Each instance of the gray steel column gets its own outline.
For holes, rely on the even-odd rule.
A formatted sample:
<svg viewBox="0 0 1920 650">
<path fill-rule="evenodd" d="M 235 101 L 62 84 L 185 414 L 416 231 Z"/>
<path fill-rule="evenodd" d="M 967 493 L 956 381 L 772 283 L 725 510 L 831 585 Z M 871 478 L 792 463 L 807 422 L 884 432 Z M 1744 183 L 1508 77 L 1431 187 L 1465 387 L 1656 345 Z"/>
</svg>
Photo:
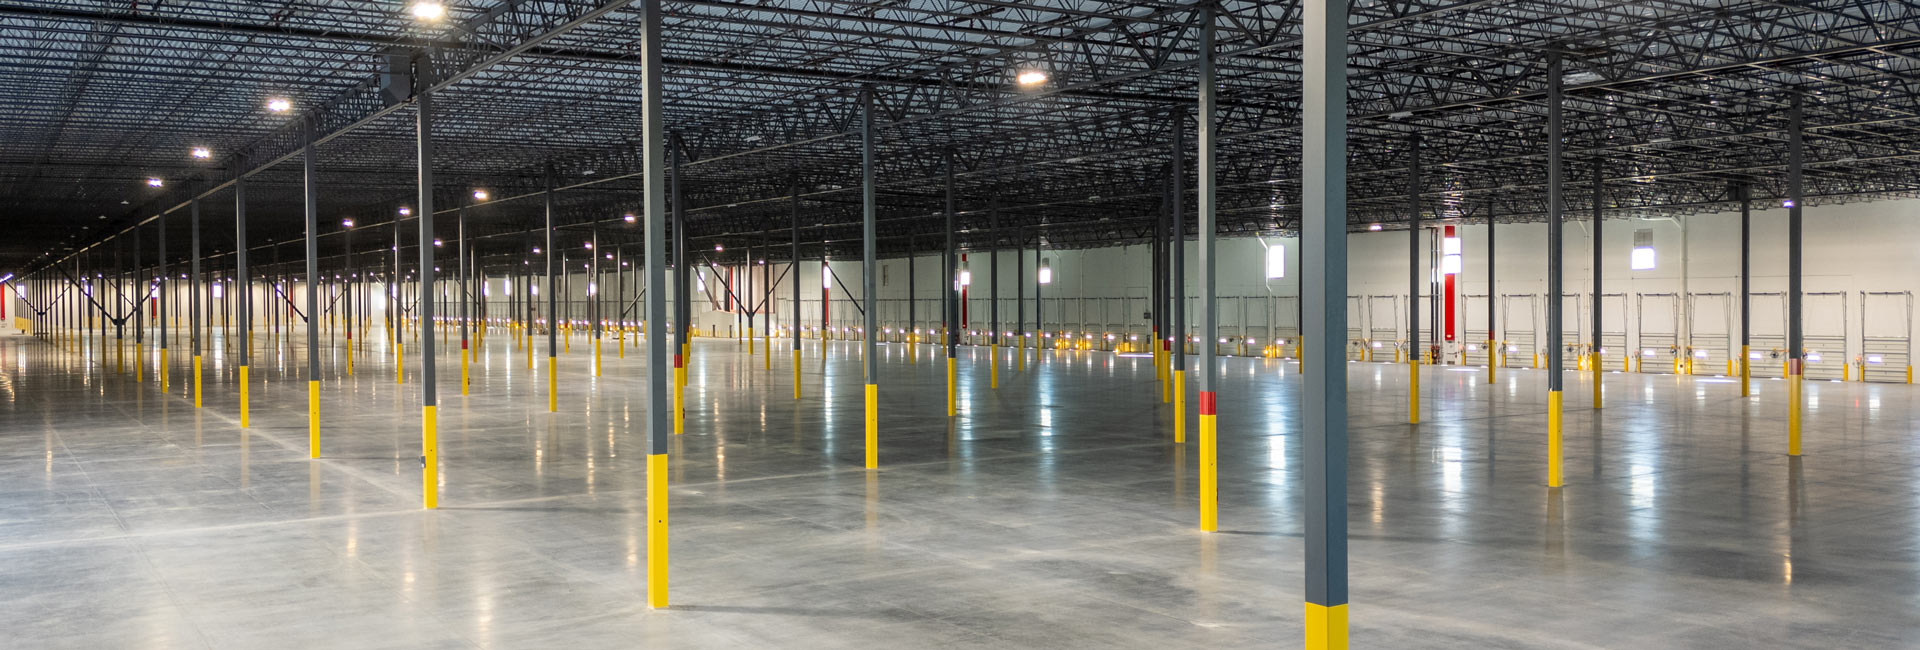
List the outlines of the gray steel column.
<svg viewBox="0 0 1920 650">
<path fill-rule="evenodd" d="M 1408 189 L 1409 211 L 1409 246 L 1408 361 L 1410 368 L 1408 422 L 1416 425 L 1420 420 L 1419 397 L 1419 367 L 1425 355 L 1421 344 L 1420 307 L 1422 295 L 1420 288 L 1424 274 L 1431 283 L 1431 273 L 1422 274 L 1421 262 L 1422 208 L 1420 197 L 1422 183 L 1420 175 L 1420 154 L 1421 142 L 1418 136 L 1409 137 Z"/>
<path fill-rule="evenodd" d="M 1801 455 L 1801 386 L 1804 377 L 1803 294 L 1803 212 L 1804 118 L 1803 97 L 1796 92 L 1793 96 L 1789 116 L 1788 169 L 1788 199 L 1790 203 L 1788 214 L 1788 326 L 1787 337 L 1789 377 L 1789 456 Z"/>
<path fill-rule="evenodd" d="M 555 171 L 552 162 L 547 162 L 545 170 L 545 183 L 543 195 L 544 209 L 544 234 L 545 278 L 548 290 L 546 305 L 548 356 L 549 393 L 548 398 L 549 412 L 557 412 L 557 370 L 555 366 L 558 348 L 557 334 L 559 329 L 557 303 L 559 284 L 556 273 L 559 256 L 554 228 L 555 210 Z"/>
<path fill-rule="evenodd" d="M 909 234 L 908 277 L 907 296 L 908 300 L 907 307 L 908 323 L 907 348 L 910 358 L 910 362 L 917 362 L 917 348 L 914 344 L 917 339 L 917 326 L 916 291 L 917 279 L 916 266 L 917 238 Z"/>
<path fill-rule="evenodd" d="M 1595 384 L 1592 408 L 1602 409 L 1600 382 L 1602 377 L 1601 361 L 1603 301 L 1602 297 L 1603 263 L 1603 169 L 1597 160 L 1593 168 L 1592 243 L 1592 276 L 1593 285 L 1591 303 L 1591 340 L 1590 361 Z"/>
<path fill-rule="evenodd" d="M 878 334 L 876 296 L 878 288 L 876 229 L 876 157 L 877 135 L 874 122 L 874 97 L 871 89 L 865 89 L 860 95 L 862 126 L 863 297 L 863 327 L 865 394 L 865 462 L 868 469 L 878 468 L 878 415 L 877 411 L 878 371 L 877 338 Z"/>
<path fill-rule="evenodd" d="M 432 94 L 430 83 L 421 86 L 416 99 L 417 156 L 418 172 L 417 241 L 419 273 L 417 288 L 423 416 L 423 459 L 424 507 L 430 509 L 437 508 L 437 397 L 436 374 L 435 300 L 433 171 L 434 147 L 431 130 Z M 424 58 L 418 61 L 424 69 L 431 70 L 431 60 Z"/>
<path fill-rule="evenodd" d="M 1548 57 L 1547 81 L 1548 85 L 1548 263 L 1547 312 L 1549 413 L 1548 450 L 1549 462 L 1547 483 L 1550 488 L 1562 486 L 1560 414 L 1563 385 L 1563 324 L 1562 311 L 1564 287 L 1563 270 L 1563 229 L 1564 209 L 1562 195 L 1562 104 L 1563 64 L 1559 52 L 1549 52 Z"/>
<path fill-rule="evenodd" d="M 957 355 L 957 341 L 959 333 L 958 276 L 958 263 L 956 247 L 956 218 L 954 184 L 954 174 L 955 156 L 953 150 L 947 149 L 944 159 L 944 221 L 945 227 L 944 270 L 942 283 L 943 307 L 943 323 L 946 354 L 950 368 Z"/>
<path fill-rule="evenodd" d="M 171 283 L 168 277 L 166 242 L 166 212 L 157 217 L 158 242 L 157 247 L 157 285 L 160 298 L 158 308 L 158 344 L 162 352 L 161 359 L 163 385 L 167 376 L 165 368 L 169 360 L 167 352 L 169 323 L 167 317 Z"/>
<path fill-rule="evenodd" d="M 202 310 L 201 299 L 202 285 L 200 231 L 200 205 L 198 197 L 190 200 L 190 241 L 189 280 L 187 284 L 189 293 L 190 333 L 192 353 L 195 358 L 194 373 L 196 407 L 200 407 L 198 389 L 200 367 L 199 358 L 202 354 L 201 325 L 200 319 Z"/>
<path fill-rule="evenodd" d="M 793 395 L 796 400 L 801 399 L 802 391 L 800 376 L 802 292 L 803 279 L 800 269 L 800 201 L 798 172 L 790 176 L 790 193 L 789 210 L 791 234 L 790 251 L 790 275 L 792 279 L 792 297 L 790 334 L 793 369 Z"/>
<path fill-rule="evenodd" d="M 1208 5 L 1201 8 L 1198 79 L 1197 154 L 1199 222 L 1197 226 L 1199 271 L 1202 279 L 1201 336 L 1198 390 L 1200 495 L 1200 530 L 1208 532 L 1217 531 L 1217 397 L 1215 392 L 1217 340 L 1216 261 L 1215 246 L 1216 214 L 1215 144 L 1216 140 L 1215 17 L 1213 6 Z"/>
<path fill-rule="evenodd" d="M 243 384 L 250 364 L 251 321 L 250 316 L 250 279 L 248 265 L 248 248 L 246 232 L 247 200 L 247 184 L 243 172 L 236 171 L 235 187 L 235 276 L 234 283 L 238 293 L 233 296 L 235 330 L 239 334 L 238 365 L 242 370 Z"/>
<path fill-rule="evenodd" d="M 1305 567 L 1306 635 L 1309 650 L 1347 647 L 1348 562 L 1346 493 L 1348 460 L 1346 378 L 1343 339 L 1347 328 L 1346 83 L 1346 3 L 1312 1 L 1305 3 L 1303 16 L 1302 283 L 1303 334 L 1318 343 L 1309 350 L 1315 372 L 1303 378 L 1303 485 L 1305 493 Z"/>
<path fill-rule="evenodd" d="M 1019 363 L 1024 366 L 1026 333 L 1024 319 L 1025 306 L 1024 301 L 1024 287 L 1027 281 L 1024 268 L 1024 227 L 1016 226 L 1014 259 L 1016 263 L 1015 285 L 1016 299 L 1015 303 L 1016 309 L 1013 332 L 1015 337 L 1014 345 L 1020 350 L 1021 357 Z"/>
<path fill-rule="evenodd" d="M 998 224 L 998 196 L 996 195 L 990 199 L 989 216 L 989 300 L 989 317 L 990 325 L 989 340 L 996 349 L 1001 343 L 1001 331 L 998 316 L 998 239 L 999 235 Z M 996 357 L 993 363 L 997 363 L 997 348 L 994 353 Z"/>
<path fill-rule="evenodd" d="M 318 216 L 317 162 L 311 119 L 303 122 L 303 137 L 305 144 L 303 156 L 303 197 L 305 237 L 306 313 L 308 360 L 309 436 L 310 458 L 320 457 L 318 391 L 320 376 L 320 365 L 318 352 L 319 332 L 318 293 L 320 285 L 318 262 L 317 228 Z"/>
<path fill-rule="evenodd" d="M 1170 238 L 1171 296 L 1171 330 L 1173 358 L 1172 373 L 1184 374 L 1186 370 L 1187 325 L 1186 321 L 1184 196 L 1185 192 L 1185 149 L 1184 124 L 1186 116 L 1185 108 L 1176 108 L 1172 141 L 1173 159 L 1174 198 Z M 1172 399 L 1184 401 L 1184 378 L 1177 380 L 1182 388 L 1180 393 L 1174 395 Z M 1179 426 L 1184 429 L 1184 420 Z"/>
<path fill-rule="evenodd" d="M 1496 270 L 1496 240 L 1497 228 L 1495 210 L 1495 200 L 1490 197 L 1487 204 L 1487 274 L 1489 309 L 1487 317 L 1488 327 L 1488 362 L 1490 368 L 1499 366 L 1503 346 L 1498 335 L 1497 320 L 1499 297 L 1496 286 L 1497 277 Z M 1494 374 L 1489 372 L 1489 383 L 1494 380 Z"/>
<path fill-rule="evenodd" d="M 1740 299 L 1740 369 L 1742 380 L 1742 398 L 1751 396 L 1749 381 L 1750 351 L 1751 341 L 1750 300 L 1751 290 L 1750 286 L 1751 270 L 1750 263 L 1751 241 L 1751 186 L 1743 180 L 1737 186 L 1736 190 L 1740 205 L 1741 214 L 1740 225 L 1740 280 L 1739 285 Z"/>
<path fill-rule="evenodd" d="M 677 133 L 671 136 L 669 150 L 671 174 L 670 178 L 669 197 L 673 230 L 673 259 L 675 274 L 673 288 L 675 316 L 676 367 L 684 369 L 690 362 L 689 336 L 691 321 L 692 289 L 692 264 L 686 249 L 687 227 L 681 183 L 682 177 L 681 166 L 682 158 L 680 137 Z M 684 376 L 680 376 L 677 381 L 684 382 Z"/>
<path fill-rule="evenodd" d="M 467 235 L 467 223 L 464 205 L 456 212 L 457 232 L 457 240 L 456 251 L 458 267 L 458 298 L 460 307 L 459 318 L 459 336 L 463 358 L 470 354 L 470 338 L 469 323 L 470 313 L 468 303 L 475 298 L 469 294 L 469 276 L 470 272 L 467 251 L 468 242 Z M 466 377 L 463 373 L 462 394 L 467 392 Z"/>
<path fill-rule="evenodd" d="M 668 524 L 667 464 L 668 440 L 673 424 L 668 390 L 670 366 L 666 348 L 668 337 L 662 325 L 667 319 L 665 296 L 665 237 L 667 202 L 663 92 L 663 69 L 661 55 L 661 0 L 639 0 L 642 16 L 642 115 L 644 218 L 644 262 L 646 266 L 646 320 L 650 329 L 646 340 L 647 358 L 647 517 L 647 583 L 649 607 L 667 608 Z"/>
</svg>

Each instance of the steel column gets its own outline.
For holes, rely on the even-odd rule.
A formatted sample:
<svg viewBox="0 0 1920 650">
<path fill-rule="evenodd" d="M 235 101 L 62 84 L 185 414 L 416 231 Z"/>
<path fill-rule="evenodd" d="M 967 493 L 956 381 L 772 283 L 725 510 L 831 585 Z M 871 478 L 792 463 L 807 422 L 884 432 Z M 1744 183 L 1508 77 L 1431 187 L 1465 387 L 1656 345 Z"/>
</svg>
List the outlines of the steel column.
<svg viewBox="0 0 1920 650">
<path fill-rule="evenodd" d="M 866 89 L 860 94 L 862 129 L 863 296 L 862 301 L 864 305 L 863 354 L 865 384 L 865 467 L 876 470 L 878 463 L 878 360 L 876 341 L 878 333 L 876 300 L 878 267 L 876 242 L 877 192 L 875 175 L 877 135 L 874 122 L 874 98 L 872 89 Z"/>
<path fill-rule="evenodd" d="M 1311 351 L 1317 371 L 1303 379 L 1302 481 L 1305 494 L 1305 649 L 1309 650 L 1344 650 L 1348 647 L 1347 440 L 1347 393 L 1343 345 L 1333 344 L 1345 336 L 1347 309 L 1346 127 L 1347 2 L 1306 1 L 1303 14 L 1302 285 L 1303 334 L 1322 343 Z"/>
<path fill-rule="evenodd" d="M 1592 408 L 1597 409 L 1603 408 L 1602 381 L 1603 376 L 1601 346 L 1602 312 L 1603 246 L 1603 169 L 1597 160 L 1593 168 L 1592 207 L 1592 265 L 1593 285 L 1591 303 L 1591 347 L 1589 360 L 1593 383 Z"/>
<path fill-rule="evenodd" d="M 431 128 L 432 92 L 429 86 L 423 86 L 416 97 L 418 186 L 417 241 L 419 273 L 417 288 L 417 301 L 421 365 L 421 391 L 423 411 L 423 467 L 424 507 L 430 509 L 437 508 L 437 398 L 435 345 L 434 246 L 433 168 L 434 148 Z M 422 58 L 420 69 L 431 71 L 430 61 Z"/>
<path fill-rule="evenodd" d="M 1803 216 L 1804 115 L 1803 96 L 1794 93 L 1789 115 L 1788 172 L 1788 291 L 1788 390 L 1789 427 L 1788 452 L 1790 456 L 1801 456 L 1802 400 L 1804 377 L 1804 348 L 1802 314 L 1803 282 Z"/>
<path fill-rule="evenodd" d="M 1408 186 L 1409 212 L 1409 270 L 1408 337 L 1409 390 L 1408 423 L 1418 424 L 1420 420 L 1419 392 L 1420 388 L 1420 366 L 1424 356 L 1420 334 L 1420 306 L 1422 295 L 1420 287 L 1423 275 L 1428 276 L 1431 283 L 1431 272 L 1423 274 L 1421 265 L 1422 206 L 1421 201 L 1420 153 L 1421 141 L 1417 135 L 1409 139 Z"/>
<path fill-rule="evenodd" d="M 1215 387 L 1217 325 L 1215 236 L 1216 232 L 1216 213 L 1215 144 L 1216 140 L 1215 21 L 1214 7 L 1207 5 L 1200 8 L 1199 43 L 1197 137 L 1198 193 L 1199 222 L 1197 226 L 1199 271 L 1202 277 L 1201 334 L 1199 379 L 1199 463 L 1200 529 L 1206 533 L 1218 529 L 1217 402 Z"/>
<path fill-rule="evenodd" d="M 668 334 L 662 325 L 667 319 L 665 296 L 666 173 L 663 92 L 663 69 L 661 53 L 662 0 L 639 0 L 642 17 L 642 115 L 644 218 L 644 260 L 646 267 L 646 321 L 651 329 L 646 340 L 647 358 L 647 527 L 647 590 L 649 607 L 663 608 L 668 606 L 668 538 L 667 435 L 673 426 L 668 395 Z"/>
<path fill-rule="evenodd" d="M 1548 89 L 1548 258 L 1547 318 L 1548 388 L 1548 467 L 1547 486 L 1554 488 L 1562 486 L 1562 443 L 1563 335 L 1563 229 L 1564 209 L 1562 197 L 1562 94 L 1563 76 L 1561 54 L 1551 51 L 1548 55 L 1547 77 Z"/>
<path fill-rule="evenodd" d="M 308 412 L 309 452 L 312 459 L 321 455 L 319 394 L 320 368 L 318 349 L 318 295 L 319 282 L 317 233 L 318 215 L 318 191 L 317 164 L 312 122 L 309 118 L 303 126 L 305 145 L 303 155 L 303 197 L 305 237 L 306 313 L 308 360 Z"/>
</svg>

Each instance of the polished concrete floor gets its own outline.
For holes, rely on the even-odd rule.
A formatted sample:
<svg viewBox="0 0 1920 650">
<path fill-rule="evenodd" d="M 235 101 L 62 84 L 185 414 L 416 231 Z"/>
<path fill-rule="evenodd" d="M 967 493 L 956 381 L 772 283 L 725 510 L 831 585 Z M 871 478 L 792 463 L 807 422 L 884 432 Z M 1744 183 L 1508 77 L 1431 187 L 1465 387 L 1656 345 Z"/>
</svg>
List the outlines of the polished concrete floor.
<svg viewBox="0 0 1920 650">
<path fill-rule="evenodd" d="M 239 429 L 231 363 L 211 359 L 205 409 L 186 400 L 186 357 L 176 349 L 172 393 L 122 374 L 95 348 L 79 354 L 11 333 L 0 337 L 0 648 L 1087 648 L 1298 647 L 1301 631 L 1300 377 L 1291 363 L 1229 358 L 1221 364 L 1222 532 L 1196 533 L 1196 445 L 1174 446 L 1148 359 L 1052 351 L 990 390 L 983 350 L 962 350 L 962 417 L 945 418 L 943 367 L 925 346 L 916 365 L 891 345 L 882 369 L 882 471 L 862 471 L 861 373 L 855 345 L 806 342 L 804 399 L 793 401 L 784 346 L 769 371 L 731 340 L 695 343 L 687 433 L 672 440 L 672 609 L 645 608 L 643 370 L 636 349 L 592 378 L 585 342 L 562 358 L 561 413 L 545 413 L 544 368 L 529 372 L 506 336 L 493 336 L 476 367 L 472 396 L 457 394 L 457 356 L 441 356 L 441 510 L 419 509 L 418 383 L 394 384 L 389 350 L 371 345 L 347 378 L 338 349 L 326 355 L 324 459 L 306 459 L 304 358 L 262 335 L 255 372 L 253 429 Z M 1430 367 L 1423 381 L 1424 425 L 1404 425 L 1404 368 L 1350 363 L 1353 644 L 1370 648 L 1887 648 L 1920 646 L 1920 409 L 1911 386 L 1811 383 L 1805 457 L 1785 457 L 1783 384 L 1761 381 L 1758 399 L 1735 398 L 1736 384 L 1713 378 L 1607 374 L 1607 409 L 1590 411 L 1586 379 L 1570 379 L 1566 489 L 1544 489 L 1544 374 L 1513 370 L 1489 386 L 1480 371 Z"/>
</svg>

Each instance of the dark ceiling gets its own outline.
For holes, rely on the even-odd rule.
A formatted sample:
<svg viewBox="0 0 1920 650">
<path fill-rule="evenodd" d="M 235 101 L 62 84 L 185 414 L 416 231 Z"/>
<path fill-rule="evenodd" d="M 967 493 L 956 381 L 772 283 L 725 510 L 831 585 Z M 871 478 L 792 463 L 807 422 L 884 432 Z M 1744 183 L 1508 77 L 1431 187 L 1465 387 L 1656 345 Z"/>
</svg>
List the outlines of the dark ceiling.
<svg viewBox="0 0 1920 650">
<path fill-rule="evenodd" d="M 452 0 L 445 21 L 417 21 L 399 0 L 0 0 L 0 228 L 0 275 L 74 256 L 86 266 L 126 268 L 137 236 L 149 261 L 163 226 L 174 261 L 185 251 L 191 200 L 198 195 L 207 251 L 232 250 L 235 173 L 246 173 L 250 239 L 259 262 L 300 260 L 302 116 L 315 120 L 322 253 L 334 270 L 352 270 L 389 243 L 398 209 L 415 201 L 415 113 L 406 62 L 428 57 L 448 84 L 434 95 L 436 203 L 445 210 L 479 187 L 495 199 L 467 212 L 477 247 L 498 264 L 528 253 L 545 214 L 540 192 L 551 164 L 564 237 L 633 241 L 640 235 L 620 217 L 639 206 L 639 9 L 621 0 Z M 952 166 L 964 245 L 1099 246 L 1140 240 L 1167 207 L 1174 128 L 1192 145 L 1199 2 L 1096 0 L 666 0 L 666 121 L 685 160 L 681 179 L 690 235 L 704 251 L 721 242 L 731 257 L 762 241 L 785 242 L 796 189 L 806 256 L 858 250 L 859 92 L 875 93 L 882 256 L 939 246 L 947 167 Z M 1806 106 L 1807 187 L 1813 203 L 1909 196 L 1919 188 L 1911 149 L 1920 117 L 1920 11 L 1914 3 L 1856 0 L 1796 2 L 1537 0 L 1354 1 L 1350 81 L 1350 224 L 1406 221 L 1409 153 L 1419 139 L 1423 210 L 1433 219 L 1532 221 L 1545 216 L 1547 54 L 1565 57 L 1568 210 L 1586 216 L 1598 173 L 1601 207 L 1613 216 L 1682 214 L 1730 208 L 1734 183 L 1750 183 L 1759 201 L 1784 195 L 1788 107 L 1797 95 Z M 1298 219 L 1298 2 L 1218 2 L 1220 233 L 1289 233 Z M 1037 68 L 1052 76 L 1040 89 L 1021 88 L 1013 76 Z M 345 218 L 358 220 L 355 264 L 346 264 Z M 273 97 L 293 102 L 286 114 L 265 110 Z M 454 236 L 454 218 L 440 218 L 440 234 Z"/>
</svg>

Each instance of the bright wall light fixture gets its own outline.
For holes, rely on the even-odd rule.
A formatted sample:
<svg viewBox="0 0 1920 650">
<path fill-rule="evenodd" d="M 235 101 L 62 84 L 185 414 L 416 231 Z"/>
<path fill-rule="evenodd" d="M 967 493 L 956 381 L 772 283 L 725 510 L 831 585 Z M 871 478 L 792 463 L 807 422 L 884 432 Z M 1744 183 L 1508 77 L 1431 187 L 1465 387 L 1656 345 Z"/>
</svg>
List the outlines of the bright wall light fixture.
<svg viewBox="0 0 1920 650">
<path fill-rule="evenodd" d="M 1649 229 L 1637 229 L 1634 234 L 1634 246 L 1630 254 L 1630 268 L 1637 271 L 1642 270 L 1651 270 L 1656 268 L 1656 253 L 1653 243 L 1653 231 Z"/>
<path fill-rule="evenodd" d="M 267 109 L 272 112 L 279 113 L 284 113 L 290 111 L 292 107 L 290 100 L 282 98 L 271 98 L 267 103 Z"/>
<path fill-rule="evenodd" d="M 1037 70 L 1026 70 L 1018 73 L 1016 80 L 1019 85 L 1030 87 L 1040 85 L 1046 83 L 1050 77 L 1045 71 Z"/>
<path fill-rule="evenodd" d="M 822 266 L 821 279 L 822 289 L 831 289 L 832 285 L 832 275 L 829 267 L 826 262 L 823 261 Z"/>
<path fill-rule="evenodd" d="M 438 21 L 446 17 L 446 7 L 440 2 L 433 0 L 422 0 L 413 3 L 410 8 L 410 13 L 417 19 L 425 21 Z"/>
<path fill-rule="evenodd" d="M 1265 251 L 1265 278 L 1269 280 L 1285 278 L 1285 247 L 1278 245 L 1269 245 Z"/>
<path fill-rule="evenodd" d="M 1053 272 L 1050 266 L 1050 259 L 1042 258 L 1038 271 L 1037 283 L 1042 285 L 1051 284 L 1053 280 Z"/>
<path fill-rule="evenodd" d="M 398 214 L 402 216 L 412 216 L 412 211 L 410 207 L 402 207 L 398 209 Z"/>
<path fill-rule="evenodd" d="M 1369 225 L 1368 230 L 1376 232 L 1383 230 L 1383 225 L 1376 223 Z"/>
</svg>

